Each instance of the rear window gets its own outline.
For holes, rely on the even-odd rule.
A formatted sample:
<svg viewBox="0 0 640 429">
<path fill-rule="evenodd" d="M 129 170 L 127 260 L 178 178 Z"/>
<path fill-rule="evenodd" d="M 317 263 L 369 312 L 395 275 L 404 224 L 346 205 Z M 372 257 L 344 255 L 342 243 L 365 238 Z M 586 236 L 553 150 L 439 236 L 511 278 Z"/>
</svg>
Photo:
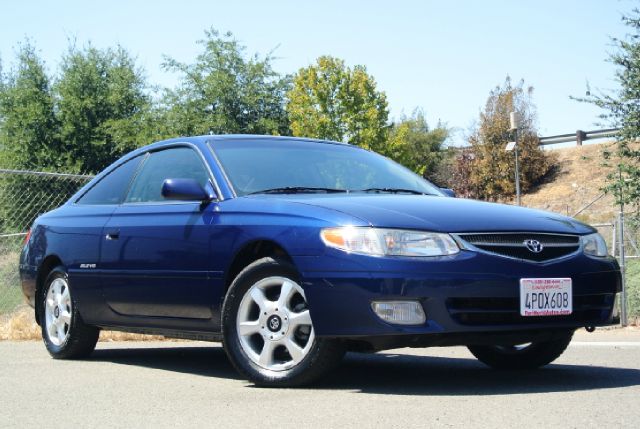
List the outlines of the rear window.
<svg viewBox="0 0 640 429">
<path fill-rule="evenodd" d="M 103 205 L 120 204 L 123 200 L 125 196 L 132 178 L 140 162 L 141 157 L 139 156 L 128 161 L 116 168 L 98 182 L 92 187 L 76 201 L 77 204 L 92 205 Z"/>
</svg>

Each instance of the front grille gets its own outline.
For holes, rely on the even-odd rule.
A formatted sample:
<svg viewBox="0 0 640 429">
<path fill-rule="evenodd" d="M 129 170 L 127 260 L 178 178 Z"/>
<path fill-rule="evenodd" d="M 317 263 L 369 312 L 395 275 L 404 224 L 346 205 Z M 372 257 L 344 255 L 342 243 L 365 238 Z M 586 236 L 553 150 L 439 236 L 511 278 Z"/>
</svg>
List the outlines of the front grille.
<svg viewBox="0 0 640 429">
<path fill-rule="evenodd" d="M 600 321 L 607 320 L 613 306 L 614 294 L 595 294 L 593 295 L 581 295 L 573 297 L 573 307 L 572 314 L 563 316 L 553 316 L 525 317 L 520 315 L 518 298 L 449 298 L 446 302 L 447 309 L 452 319 L 463 325 L 477 325 L 530 324 L 550 322 L 576 322 L 581 324 L 596 323 Z"/>
<path fill-rule="evenodd" d="M 559 258 L 576 252 L 580 246 L 580 237 L 572 235 L 546 234 L 540 233 L 471 233 L 469 234 L 457 234 L 460 239 L 476 248 L 495 254 L 518 259 L 537 262 L 543 262 Z M 541 244 L 542 249 L 538 254 L 532 251 L 524 244 L 528 240 L 535 240 Z"/>
</svg>

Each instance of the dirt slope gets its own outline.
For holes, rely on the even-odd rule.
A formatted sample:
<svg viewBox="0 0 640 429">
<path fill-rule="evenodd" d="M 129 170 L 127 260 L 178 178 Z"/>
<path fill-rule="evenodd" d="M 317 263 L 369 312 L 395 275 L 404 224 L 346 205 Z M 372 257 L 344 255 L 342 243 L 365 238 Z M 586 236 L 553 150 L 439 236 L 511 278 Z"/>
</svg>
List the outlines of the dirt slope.
<svg viewBox="0 0 640 429">
<path fill-rule="evenodd" d="M 602 189 L 606 182 L 606 177 L 611 168 L 604 166 L 603 150 L 611 145 L 611 143 L 603 143 L 552 150 L 548 152 L 555 158 L 556 166 L 555 170 L 544 183 L 522 197 L 522 204 L 528 207 L 537 208 L 572 216 L 602 195 Z M 590 223 L 609 222 L 613 219 L 617 212 L 612 195 L 607 194 L 576 216 L 580 220 Z"/>
</svg>

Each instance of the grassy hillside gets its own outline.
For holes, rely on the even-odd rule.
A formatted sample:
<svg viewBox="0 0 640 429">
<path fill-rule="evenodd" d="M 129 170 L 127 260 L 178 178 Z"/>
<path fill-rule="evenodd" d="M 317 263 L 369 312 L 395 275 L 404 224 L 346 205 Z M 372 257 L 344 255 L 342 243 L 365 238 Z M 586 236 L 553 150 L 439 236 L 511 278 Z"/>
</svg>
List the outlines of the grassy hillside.
<svg viewBox="0 0 640 429">
<path fill-rule="evenodd" d="M 603 143 L 559 149 L 549 151 L 556 165 L 553 171 L 540 186 L 522 197 L 523 205 L 572 216 L 597 198 L 603 194 L 602 189 L 605 184 L 607 174 L 611 170 L 603 165 L 603 151 L 611 143 Z M 577 216 L 580 220 L 590 223 L 612 222 L 617 212 L 612 195 L 607 194 Z"/>
</svg>

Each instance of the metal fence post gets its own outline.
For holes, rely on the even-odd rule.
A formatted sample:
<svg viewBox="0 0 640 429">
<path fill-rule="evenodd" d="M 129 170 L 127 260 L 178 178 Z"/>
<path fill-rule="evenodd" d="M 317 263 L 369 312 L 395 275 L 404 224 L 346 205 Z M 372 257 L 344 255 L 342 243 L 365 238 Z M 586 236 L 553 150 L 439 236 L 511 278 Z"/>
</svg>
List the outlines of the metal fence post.
<svg viewBox="0 0 640 429">
<path fill-rule="evenodd" d="M 626 295 L 625 268 L 625 257 L 624 234 L 624 213 L 622 208 L 619 213 L 618 222 L 618 230 L 619 262 L 622 277 L 621 281 L 620 308 L 621 324 L 624 328 L 628 324 L 627 315 L 627 299 Z"/>
<path fill-rule="evenodd" d="M 611 249 L 611 255 L 615 257 L 616 255 L 616 249 L 617 229 L 617 220 L 615 217 L 612 221 L 612 239 L 611 244 L 612 242 Z"/>
</svg>

